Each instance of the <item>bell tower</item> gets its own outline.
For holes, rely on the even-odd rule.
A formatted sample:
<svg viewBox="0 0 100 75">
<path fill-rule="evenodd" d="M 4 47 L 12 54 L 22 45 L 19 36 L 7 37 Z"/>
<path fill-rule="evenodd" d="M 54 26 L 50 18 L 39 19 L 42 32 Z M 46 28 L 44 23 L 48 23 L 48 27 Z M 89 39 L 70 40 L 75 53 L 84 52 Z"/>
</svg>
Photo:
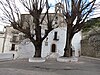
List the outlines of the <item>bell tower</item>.
<svg viewBox="0 0 100 75">
<path fill-rule="evenodd" d="M 59 27 L 64 27 L 65 25 L 64 14 L 63 16 L 64 9 L 64 5 L 60 2 L 56 4 L 55 7 L 55 12 L 57 13 L 56 17 L 58 22 Z"/>
</svg>

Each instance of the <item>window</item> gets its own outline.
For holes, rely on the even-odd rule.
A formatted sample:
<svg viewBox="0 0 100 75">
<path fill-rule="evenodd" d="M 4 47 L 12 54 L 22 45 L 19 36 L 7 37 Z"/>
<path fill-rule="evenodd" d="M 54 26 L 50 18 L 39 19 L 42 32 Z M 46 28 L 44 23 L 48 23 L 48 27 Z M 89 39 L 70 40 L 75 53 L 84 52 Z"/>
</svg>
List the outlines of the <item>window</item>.
<svg viewBox="0 0 100 75">
<path fill-rule="evenodd" d="M 54 32 L 54 39 L 52 39 L 58 41 L 60 39 L 57 39 L 57 32 Z"/>
<path fill-rule="evenodd" d="M 48 42 L 46 40 L 45 42 L 45 46 L 48 46 Z"/>
<path fill-rule="evenodd" d="M 16 41 L 17 40 L 17 36 L 13 36 L 13 37 L 12 41 Z"/>
<path fill-rule="evenodd" d="M 13 35 L 11 39 L 10 38 L 10 42 L 17 43 L 18 43 L 18 39 L 19 41 L 18 37 Z"/>
<path fill-rule="evenodd" d="M 11 49 L 11 51 L 15 51 L 15 44 L 12 44 Z"/>
</svg>

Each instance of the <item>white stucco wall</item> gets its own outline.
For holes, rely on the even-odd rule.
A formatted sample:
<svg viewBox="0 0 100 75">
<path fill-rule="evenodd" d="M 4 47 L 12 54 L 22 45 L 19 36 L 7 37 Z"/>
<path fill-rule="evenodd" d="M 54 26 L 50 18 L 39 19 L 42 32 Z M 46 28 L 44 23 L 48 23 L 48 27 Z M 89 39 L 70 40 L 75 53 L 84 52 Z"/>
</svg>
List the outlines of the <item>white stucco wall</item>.
<svg viewBox="0 0 100 75">
<path fill-rule="evenodd" d="M 19 48 L 17 54 L 18 52 L 18 58 L 29 58 L 33 56 L 34 56 L 35 51 L 34 46 L 29 40 L 30 39 L 26 39 L 24 40 L 19 44 Z M 26 42 L 27 41 L 29 42 Z"/>
<path fill-rule="evenodd" d="M 42 48 L 42 57 L 44 57 L 50 54 L 51 52 L 51 48 L 52 44 L 56 44 L 56 50 L 60 57 L 61 56 L 63 55 L 63 51 L 65 42 L 65 37 L 66 31 L 65 30 L 67 29 L 63 28 L 58 28 L 56 29 L 55 29 L 49 33 L 48 37 L 48 41 L 46 42 L 48 42 L 48 46 L 45 46 L 45 43 L 46 39 L 44 40 Z M 54 32 L 57 31 L 58 35 L 57 33 L 57 38 L 60 40 L 57 41 L 53 40 L 54 36 Z"/>
<path fill-rule="evenodd" d="M 43 41 L 42 46 L 42 52 L 41 56 L 44 57 L 46 57 L 51 54 L 52 44 L 55 44 L 56 46 L 56 54 L 57 52 L 58 56 L 62 56 L 64 52 L 65 43 L 66 37 L 65 39 L 66 35 L 66 27 L 59 27 L 61 28 L 57 28 L 52 31 L 49 33 L 47 38 Z M 9 27 L 7 30 L 10 31 L 10 32 L 7 33 L 5 45 L 4 49 L 4 53 L 14 53 L 15 54 L 15 58 L 29 58 L 33 56 L 34 56 L 35 50 L 34 45 L 29 41 L 31 40 L 27 39 L 24 40 L 19 44 L 15 46 L 16 48 L 15 49 L 19 51 L 11 51 L 12 42 L 11 44 L 10 39 L 12 38 L 10 29 Z M 78 56 L 79 55 L 78 52 L 81 48 L 80 44 L 81 36 L 81 32 L 79 32 L 75 34 L 72 41 L 72 46 L 74 47 L 75 51 L 75 56 Z M 4 41 L 3 38 L 0 38 L 0 42 L 1 40 L 0 45 L 0 53 L 2 50 L 2 46 Z M 60 39 L 57 41 L 53 40 L 54 38 L 54 32 L 57 32 L 57 39 Z M 45 42 L 49 43 L 47 44 L 49 45 L 45 45 Z M 42 29 L 43 33 L 44 33 L 44 32 Z"/>
<path fill-rule="evenodd" d="M 56 44 L 56 54 L 57 52 L 59 56 L 62 56 L 64 52 L 65 40 L 66 40 L 65 36 L 66 38 L 66 28 L 60 27 L 61 28 L 57 28 L 50 32 L 48 36 L 48 40 L 46 41 L 46 39 L 43 41 L 42 46 L 42 52 L 41 56 L 44 57 L 48 56 L 48 54 L 49 56 L 51 52 L 51 48 L 52 44 Z M 29 40 L 28 39 L 25 39 L 19 46 L 18 54 L 19 58 L 28 58 L 34 56 L 35 49 L 32 43 L 30 42 L 24 42 Z M 72 44 L 75 50 L 75 56 L 78 56 L 78 49 L 79 51 L 81 47 L 80 47 L 81 33 L 80 31 L 79 33 L 75 34 L 74 38 L 73 36 Z M 53 40 L 54 36 L 54 32 L 57 31 L 58 32 L 57 37 L 59 40 L 57 41 Z M 48 43 L 47 47 L 46 45 L 45 47 L 45 42 L 49 42 Z"/>
<path fill-rule="evenodd" d="M 4 39 L 3 37 L 0 37 L 0 53 L 2 53 L 2 51 Z"/>
<path fill-rule="evenodd" d="M 79 51 L 81 51 L 81 43 L 80 42 L 82 38 L 81 35 L 82 37 L 81 32 L 81 31 L 77 33 L 76 33 L 73 38 L 72 41 L 72 46 L 74 47 L 75 51 L 75 56 L 79 56 Z"/>
<path fill-rule="evenodd" d="M 11 51 L 12 42 L 11 44 L 10 40 L 12 36 L 11 35 L 7 35 L 6 38 L 4 46 L 4 53 L 13 53 L 14 54 L 14 58 L 15 60 L 18 56 L 17 49 L 18 51 L 18 45 L 16 43 L 15 47 L 15 51 Z"/>
<path fill-rule="evenodd" d="M 12 33 L 10 33 L 14 30 L 13 28 L 8 26 L 5 29 L 5 33 L 3 37 L 5 37 L 5 43 L 4 43 L 4 52 L 3 53 L 12 53 L 15 54 L 15 58 L 17 58 L 19 56 L 17 55 L 17 51 L 16 50 L 18 50 L 18 44 L 15 45 L 15 51 L 11 51 L 11 46 L 12 46 L 12 43 L 10 41 L 12 37 Z M 4 42 L 4 38 L 3 38 L 3 40 L 0 39 L 0 41 L 2 41 L 2 42 L 0 42 L 0 46 L 2 46 L 3 44 L 2 42 Z M 1 49 L 2 47 L 0 47 Z M 1 50 L 0 51 L 1 51 Z"/>
<path fill-rule="evenodd" d="M 4 49 L 4 53 L 9 51 L 10 49 L 11 51 L 11 44 L 10 40 L 11 36 L 7 35 L 5 45 Z"/>
</svg>

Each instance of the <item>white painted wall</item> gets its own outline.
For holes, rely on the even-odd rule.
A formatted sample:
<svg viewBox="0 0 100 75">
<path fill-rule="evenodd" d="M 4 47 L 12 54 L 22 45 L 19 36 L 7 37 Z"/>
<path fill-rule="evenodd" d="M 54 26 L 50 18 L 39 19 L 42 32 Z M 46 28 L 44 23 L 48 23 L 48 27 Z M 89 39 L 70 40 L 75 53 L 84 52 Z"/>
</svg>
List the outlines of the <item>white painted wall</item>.
<svg viewBox="0 0 100 75">
<path fill-rule="evenodd" d="M 72 41 L 72 46 L 74 47 L 75 51 L 75 55 L 76 57 L 79 56 L 79 51 L 81 51 L 81 43 L 80 42 L 82 38 L 81 35 L 82 37 L 81 32 L 81 31 L 77 33 L 76 33 L 73 38 Z"/>
<path fill-rule="evenodd" d="M 2 50 L 4 39 L 3 37 L 0 37 L 0 53 L 2 53 Z"/>
<path fill-rule="evenodd" d="M 11 44 L 10 40 L 11 36 L 7 35 L 5 45 L 4 49 L 4 53 L 9 51 L 10 49 L 11 51 Z"/>
<path fill-rule="evenodd" d="M 58 28 L 57 28 L 52 31 L 48 34 L 48 40 L 46 40 L 47 38 L 43 41 L 42 46 L 42 52 L 41 56 L 44 57 L 46 57 L 51 54 L 51 48 L 52 44 L 56 44 L 56 54 L 57 52 L 58 56 L 62 56 L 64 52 L 65 43 L 66 37 L 65 39 L 66 35 L 66 27 L 60 27 Z M 29 41 L 31 40 L 27 39 L 24 40 L 19 44 L 15 46 L 18 51 L 10 51 L 11 49 L 12 42 L 11 44 L 10 39 L 12 38 L 11 34 L 11 30 L 13 29 L 8 28 L 7 31 L 6 41 L 5 44 L 4 53 L 14 53 L 15 54 L 15 58 L 29 58 L 33 56 L 34 56 L 35 50 L 34 45 Z M 72 42 L 72 44 L 75 50 L 75 56 L 78 56 L 79 55 L 78 52 L 79 51 L 81 47 L 80 48 L 81 33 L 82 32 L 78 32 L 78 33 L 74 35 Z M 59 40 L 57 41 L 53 40 L 54 36 L 54 33 L 55 31 L 58 32 L 57 37 Z M 48 44 L 46 47 L 45 42 L 48 42 Z M 3 42 L 4 41 L 0 39 L 2 45 Z M 2 46 L 1 44 L 0 46 Z"/>
<path fill-rule="evenodd" d="M 6 30 L 5 33 L 7 33 L 3 35 L 6 36 L 5 44 L 4 45 L 4 53 L 11 53 L 15 54 L 15 58 L 19 57 L 18 56 L 17 51 L 11 51 L 12 42 L 11 44 L 10 40 L 12 37 L 12 33 L 11 33 L 14 29 L 13 28 L 8 26 L 7 28 L 6 26 Z M 17 46 L 16 44 L 15 49 L 18 50 L 18 45 Z M 4 40 L 0 39 L 0 41 L 4 42 Z M 1 44 L 0 42 L 1 45 L 0 46 L 4 44 L 3 43 Z M 2 47 L 1 46 L 1 48 L 2 48 Z M 0 51 L 1 51 L 1 50 L 0 49 Z"/>
<path fill-rule="evenodd" d="M 65 40 L 66 40 L 65 36 L 66 38 L 66 28 L 64 27 L 59 27 L 61 28 L 57 28 L 50 32 L 48 36 L 48 40 L 46 41 L 46 39 L 43 41 L 42 46 L 42 54 L 41 55 L 42 57 L 46 57 L 46 56 L 50 55 L 51 51 L 51 48 L 52 44 L 56 44 L 56 54 L 57 52 L 59 56 L 62 56 L 64 52 Z M 28 39 L 26 39 L 19 45 L 19 49 L 18 52 L 19 58 L 28 58 L 34 56 L 35 49 L 33 45 L 34 44 L 27 42 L 29 43 L 26 42 L 28 44 L 25 44 L 25 40 L 26 41 L 28 41 Z M 80 47 L 81 33 L 80 31 L 79 33 L 75 34 L 75 35 L 72 41 L 72 44 L 75 49 L 75 56 L 78 56 L 78 49 L 79 51 L 81 47 Z M 56 37 L 60 40 L 56 41 L 53 40 L 54 36 L 54 32 L 57 31 L 58 32 L 58 36 Z M 45 42 L 49 42 L 48 43 L 48 46 L 45 46 Z"/>
<path fill-rule="evenodd" d="M 59 56 L 62 56 L 64 52 L 65 40 L 66 40 L 65 36 L 66 38 L 66 27 L 59 27 L 61 28 L 57 28 L 50 32 L 48 36 L 48 40 L 45 39 L 42 44 L 42 52 L 41 56 L 44 57 L 48 56 L 48 54 L 49 56 L 51 52 L 51 48 L 52 44 L 56 44 L 56 54 L 57 52 Z M 12 45 L 10 41 L 11 37 L 12 37 L 11 34 L 7 34 L 6 39 L 4 51 L 4 53 L 14 53 L 15 54 L 15 58 L 29 58 L 33 56 L 34 56 L 35 50 L 34 46 L 29 40 L 29 39 L 22 40 L 24 41 L 22 42 L 18 45 L 15 46 L 18 51 L 10 51 L 11 49 L 11 45 Z M 79 51 L 81 47 L 80 48 L 81 33 L 82 32 L 78 32 L 78 34 L 77 32 L 73 38 L 72 43 L 72 44 L 75 50 L 75 56 L 78 56 L 78 51 Z M 58 32 L 57 37 L 59 40 L 57 41 L 53 40 L 54 36 L 54 33 L 55 31 Z M 0 38 L 1 43 L 0 44 L 0 53 L 2 51 L 3 39 L 4 38 Z M 48 44 L 46 47 L 45 42 L 48 42 Z"/>
<path fill-rule="evenodd" d="M 55 29 L 49 33 L 48 38 L 48 46 L 45 46 L 45 40 L 47 39 L 44 40 L 42 48 L 42 57 L 44 57 L 50 54 L 51 52 L 51 48 L 52 44 L 56 44 L 56 50 L 60 57 L 61 56 L 63 55 L 63 51 L 65 42 L 65 36 L 66 32 L 64 31 L 67 29 L 63 28 L 58 28 L 56 29 Z M 54 36 L 54 32 L 57 31 L 58 32 L 58 36 L 56 37 L 60 40 L 57 41 L 53 40 Z"/>
<path fill-rule="evenodd" d="M 35 51 L 34 46 L 29 40 L 30 39 L 26 39 L 22 41 L 20 45 L 19 43 L 19 48 L 17 54 L 18 52 L 18 58 L 29 58 L 33 56 L 34 56 Z M 26 42 L 27 41 L 29 42 Z"/>
</svg>

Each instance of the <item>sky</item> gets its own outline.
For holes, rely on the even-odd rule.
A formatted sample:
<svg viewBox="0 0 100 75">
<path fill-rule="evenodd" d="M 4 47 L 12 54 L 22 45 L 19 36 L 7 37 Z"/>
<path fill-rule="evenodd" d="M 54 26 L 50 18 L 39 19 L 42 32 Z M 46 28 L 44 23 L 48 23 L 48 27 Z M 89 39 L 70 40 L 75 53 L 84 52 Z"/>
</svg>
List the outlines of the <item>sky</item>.
<svg viewBox="0 0 100 75">
<path fill-rule="evenodd" d="M 96 17 L 94 18 L 99 17 L 100 17 L 100 7 L 97 7 L 97 8 L 94 12 L 93 14 L 96 14 L 90 18 L 92 18 Z M 96 5 L 99 1 L 100 3 L 100 0 L 96 0 Z M 93 0 L 88 0 L 91 1 Z"/>
<path fill-rule="evenodd" d="M 91 17 L 99 17 L 100 16 L 100 13 L 99 13 L 100 12 L 100 9 L 97 9 L 96 11 L 94 11 L 94 14 L 97 14 L 97 15 Z M 49 0 L 50 4 L 53 4 L 52 6 L 54 6 L 54 5 L 57 1 L 60 1 L 60 0 L 57 0 L 55 1 L 55 0 Z M 0 22 L 0 31 L 3 31 L 3 29 L 5 25 Z M 53 7 L 51 7 L 51 9 L 48 11 L 53 12 L 54 9 Z M 22 6 L 19 6 L 19 8 L 23 9 L 23 7 Z M 100 2 L 100 0 L 97 0 L 96 3 Z M 23 13 L 25 12 L 23 10 L 21 11 Z M 89 1 L 92 1 L 92 0 L 89 0 Z M 2 14 L 0 13 L 0 15 Z M 46 11 L 44 10 L 44 11 Z M 0 0 L 1 1 L 1 0 Z M 98 13 L 99 13 L 99 14 Z"/>
</svg>

